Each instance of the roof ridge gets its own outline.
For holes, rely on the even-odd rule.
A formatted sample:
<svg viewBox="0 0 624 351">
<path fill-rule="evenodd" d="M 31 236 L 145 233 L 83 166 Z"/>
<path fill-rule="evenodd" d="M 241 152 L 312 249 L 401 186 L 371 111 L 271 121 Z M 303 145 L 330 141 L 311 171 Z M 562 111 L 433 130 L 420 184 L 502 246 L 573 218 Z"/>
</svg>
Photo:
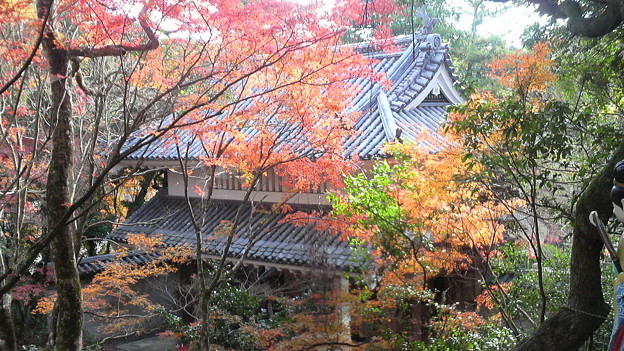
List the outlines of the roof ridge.
<svg viewBox="0 0 624 351">
<path fill-rule="evenodd" d="M 395 36 L 390 38 L 372 40 L 340 45 L 344 48 L 352 48 L 356 51 L 362 54 L 376 57 L 376 54 L 383 55 L 392 55 L 396 54 L 401 55 L 407 46 L 409 46 L 412 42 L 419 43 L 426 41 L 429 36 L 434 35 L 440 36 L 437 34 L 430 34 L 426 35 L 413 33 L 415 34 L 408 34 Z M 390 45 L 398 46 L 400 50 L 390 53 L 386 52 L 382 50 Z"/>
<path fill-rule="evenodd" d="M 398 111 L 408 105 L 429 85 L 445 59 L 448 49 L 448 45 L 442 45 L 440 36 L 436 34 L 427 35 L 427 41 L 422 43 L 418 47 L 419 52 L 414 58 L 410 65 L 415 68 L 408 70 L 407 74 L 396 84 L 393 87 L 389 93 L 389 100 L 392 101 L 391 106 L 393 111 Z M 442 57 L 437 60 L 433 59 L 439 56 Z"/>
</svg>

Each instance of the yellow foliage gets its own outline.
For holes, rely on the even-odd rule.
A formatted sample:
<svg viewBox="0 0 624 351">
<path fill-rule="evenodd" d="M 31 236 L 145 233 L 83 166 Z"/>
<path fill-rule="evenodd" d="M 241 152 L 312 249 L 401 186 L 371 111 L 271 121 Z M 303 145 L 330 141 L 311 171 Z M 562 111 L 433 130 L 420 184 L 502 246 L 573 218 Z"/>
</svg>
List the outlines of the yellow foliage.
<svg viewBox="0 0 624 351">
<path fill-rule="evenodd" d="M 490 66 L 493 76 L 498 78 L 501 83 L 517 92 L 523 96 L 527 96 L 530 92 L 542 91 L 551 83 L 557 79 L 553 72 L 554 62 L 547 57 L 550 53 L 550 46 L 546 43 L 537 43 L 530 54 L 519 51 L 492 62 Z"/>
<path fill-rule="evenodd" d="M 56 301 L 56 294 L 54 294 L 47 297 L 44 297 L 39 300 L 36 307 L 31 313 L 34 314 L 47 314 L 51 312 L 54 308 Z"/>
<path fill-rule="evenodd" d="M 152 301 L 149 290 L 139 291 L 136 283 L 177 271 L 177 264 L 187 260 L 192 253 L 189 247 L 164 247 L 161 237 L 141 234 L 128 235 L 128 243 L 135 249 L 141 250 L 146 254 L 158 254 L 157 258 L 143 264 L 132 264 L 123 259 L 131 252 L 126 249 L 119 250 L 112 261 L 105 264 L 104 270 L 94 276 L 90 283 L 85 285 L 82 290 L 85 311 L 106 321 L 100 327 L 101 332 L 111 334 L 129 330 L 138 326 L 146 320 L 155 316 L 159 305 Z M 53 310 L 55 302 L 55 294 L 38 300 L 37 307 L 33 313 L 49 313 Z"/>
<path fill-rule="evenodd" d="M 383 270 L 379 285 L 380 292 L 387 288 L 408 287 L 416 291 L 426 289 L 426 280 L 438 275 L 469 270 L 491 250 L 503 240 L 504 225 L 498 221 L 508 210 L 504 205 L 496 200 L 496 196 L 478 183 L 476 176 L 481 170 L 479 165 L 468 166 L 463 157 L 464 153 L 456 136 L 451 134 L 444 136 L 423 132 L 415 143 L 396 143 L 387 146 L 385 151 L 396 156 L 393 162 L 400 163 L 400 174 L 395 175 L 394 183 L 384 190 L 400 210 L 401 225 L 408 224 L 398 232 L 390 234 L 384 232 L 374 223 L 364 226 L 356 224 L 367 216 L 366 211 L 347 218 L 353 225 L 346 231 L 350 237 L 377 248 L 369 252 Z M 431 145 L 436 150 L 434 154 L 420 145 Z M 348 195 L 344 202 L 349 202 Z"/>
</svg>

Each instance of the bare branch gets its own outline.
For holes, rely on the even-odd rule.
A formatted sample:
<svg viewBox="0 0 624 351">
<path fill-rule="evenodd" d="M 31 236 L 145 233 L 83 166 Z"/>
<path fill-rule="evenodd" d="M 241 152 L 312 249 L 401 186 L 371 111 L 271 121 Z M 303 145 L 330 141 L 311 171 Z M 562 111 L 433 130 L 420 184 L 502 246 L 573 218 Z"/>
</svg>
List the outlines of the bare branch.
<svg viewBox="0 0 624 351">
<path fill-rule="evenodd" d="M 16 82 L 29 67 L 32 62 L 42 43 L 46 27 L 50 16 L 53 0 L 44 3 L 45 12 L 40 16 L 43 20 L 35 45 L 32 50 L 30 54 L 22 66 L 14 76 L 13 78 L 12 78 L 0 88 L 0 95 L 3 93 Z M 44 11 L 42 7 L 38 11 Z"/>
</svg>

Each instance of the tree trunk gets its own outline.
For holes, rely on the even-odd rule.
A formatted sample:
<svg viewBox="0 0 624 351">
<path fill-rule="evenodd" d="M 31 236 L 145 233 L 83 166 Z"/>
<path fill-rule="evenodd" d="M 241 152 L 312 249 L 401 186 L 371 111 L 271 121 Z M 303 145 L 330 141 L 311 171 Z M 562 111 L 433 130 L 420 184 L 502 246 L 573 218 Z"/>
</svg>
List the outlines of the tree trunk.
<svg viewBox="0 0 624 351">
<path fill-rule="evenodd" d="M 126 218 L 128 218 L 146 202 L 146 199 L 149 189 L 157 175 L 157 171 L 153 171 L 142 176 L 139 180 L 140 189 L 138 193 L 132 202 L 127 203 L 127 207 L 128 211 L 127 210 Z"/>
<path fill-rule="evenodd" d="M 605 320 L 610 310 L 608 304 L 604 302 L 601 286 L 600 258 L 603 245 L 596 228 L 589 221 L 589 213 L 595 210 L 606 224 L 613 211 L 609 193 L 612 186 L 612 171 L 617 161 L 624 159 L 624 142 L 616 150 L 612 158 L 605 166 L 599 174 L 594 177 L 579 199 L 575 210 L 573 243 L 570 266 L 570 290 L 568 296 L 568 305 L 547 320 L 530 336 L 520 341 L 512 350 L 519 351 L 537 350 L 541 351 L 570 350 L 577 350 Z"/>
<path fill-rule="evenodd" d="M 15 332 L 11 310 L 11 300 L 12 302 L 11 294 L 7 293 L 2 296 L 0 302 L 0 351 L 17 351 L 17 344 Z"/>
<path fill-rule="evenodd" d="M 44 52 L 49 63 L 51 88 L 52 149 L 46 188 L 46 206 L 48 213 L 48 219 L 47 223 L 50 230 L 59 224 L 58 220 L 63 217 L 70 201 L 69 188 L 73 149 L 72 144 L 73 140 L 71 124 L 72 112 L 70 93 L 66 87 L 69 64 L 69 56 L 65 49 L 56 47 L 54 33 L 48 32 L 45 37 L 43 43 Z M 58 315 L 54 328 L 56 333 L 54 342 L 56 351 L 80 351 L 82 347 L 82 324 L 83 319 L 81 286 L 76 261 L 76 248 L 78 243 L 69 225 L 63 222 L 62 227 L 51 243 L 52 259 L 54 264 L 57 292 L 56 306 Z"/>
</svg>

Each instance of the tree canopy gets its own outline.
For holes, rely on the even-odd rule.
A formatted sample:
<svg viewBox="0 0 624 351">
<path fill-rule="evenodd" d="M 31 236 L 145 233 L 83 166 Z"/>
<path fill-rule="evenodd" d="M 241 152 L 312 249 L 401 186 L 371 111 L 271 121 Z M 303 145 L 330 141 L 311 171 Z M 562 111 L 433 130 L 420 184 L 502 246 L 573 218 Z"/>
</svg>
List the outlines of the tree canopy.
<svg viewBox="0 0 624 351">
<path fill-rule="evenodd" d="M 197 147 L 202 168 L 236 173 L 250 190 L 269 169 L 284 178 L 284 186 L 294 193 L 328 182 L 346 192 L 333 195 L 334 220 L 355 249 L 376 248 L 364 256 L 377 264 L 374 284 L 361 286 L 360 302 L 381 327 L 389 313 L 408 318 L 408 309 L 425 300 L 438 303 L 425 292 L 436 278 L 453 273 L 479 272 L 488 298 L 479 297 L 484 306 L 498 298 L 502 321 L 519 336 L 524 335 L 513 323 L 522 314 L 536 329 L 516 345 L 515 350 L 577 350 L 607 318 L 608 308 L 602 287 L 602 244 L 587 215 L 595 209 L 606 224 L 613 209 L 608 198 L 613 164 L 624 158 L 621 126 L 624 82 L 621 78 L 623 1 L 525 0 L 553 19 L 549 26 L 532 32 L 530 51 L 509 52 L 498 37 L 480 38 L 477 29 L 484 16 L 483 1 L 472 1 L 472 31 L 457 31 L 452 24 L 458 14 L 439 1 L 432 3 L 444 38 L 454 44 L 458 72 L 475 93 L 453 113 L 444 142 L 436 138 L 388 146 L 390 159 L 352 177 L 354 160 L 344 159 L 343 139 L 354 134 L 352 126 L 359 115 L 346 109 L 355 80 L 363 77 L 384 86 L 384 77 L 370 71 L 370 62 L 352 48 L 339 45 L 359 34 L 367 39 L 414 32 L 415 2 L 340 0 L 328 7 L 277 0 L 230 1 L 140 0 L 91 1 L 9 0 L 0 3 L 0 147 L 0 350 L 18 350 L 14 299 L 33 309 L 30 299 L 44 290 L 29 283 L 49 283 L 52 273 L 57 300 L 50 304 L 50 347 L 65 351 L 83 349 L 83 295 L 89 305 L 104 304 L 95 296 L 115 282 L 111 275 L 130 274 L 112 270 L 90 289 L 83 290 L 76 265 L 83 250 L 96 251 L 99 246 L 84 244 L 133 210 L 116 208 L 136 188 L 137 203 L 143 201 L 155 176 L 137 169 L 114 173 L 123 158 L 156 145 L 176 150 L 180 159 Z M 534 220 L 524 238 L 537 265 L 538 318 L 521 309 L 510 310 L 505 285 L 491 283 L 503 235 L 503 218 L 522 210 Z M 569 226 L 571 239 L 569 296 L 556 313 L 550 308 L 542 231 L 545 222 Z M 443 332 L 449 317 L 481 323 L 482 331 L 497 325 L 451 308 L 436 306 L 431 331 L 446 342 L 455 336 Z M 206 290 L 208 298 L 218 286 L 252 304 L 241 291 L 232 292 L 229 279 L 220 277 L 226 259 L 221 259 Z M 417 342 L 401 329 L 376 345 L 429 347 L 438 341 Z M 239 222 L 222 226 L 230 241 Z M 201 213 L 193 213 L 198 237 L 201 243 Z M 314 323 L 304 312 L 290 314 L 296 318 Z M 187 185 L 192 171 L 181 161 Z M 277 345 L 277 331 L 264 342 Z M 309 335 L 299 324 L 290 330 Z M 339 308 L 320 313 L 332 317 Z M 202 262 L 201 244 L 195 257 Z M 169 269 L 161 265 L 149 274 Z M 558 19 L 565 20 L 566 28 L 558 27 Z M 167 137 L 167 144 L 154 144 Z M 504 248 L 511 258 L 515 251 Z M 209 318 L 204 307 L 201 318 Z"/>
<path fill-rule="evenodd" d="M 53 314 L 51 345 L 61 351 L 82 349 L 82 293 L 76 264 L 89 214 L 110 189 L 105 187 L 122 184 L 118 179 L 111 183 L 111 170 L 125 157 L 181 126 L 197 126 L 218 116 L 225 120 L 214 125 L 217 130 L 203 132 L 207 143 L 218 141 L 241 151 L 223 158 L 242 162 L 244 151 L 265 152 L 274 164 L 285 163 L 289 150 L 275 148 L 284 115 L 301 119 L 299 126 L 326 132 L 313 137 L 308 135 L 306 143 L 330 148 L 346 128 L 334 128 L 334 123 L 349 123 L 350 117 L 331 114 L 338 106 L 336 101 L 316 98 L 317 105 L 297 102 L 303 95 L 312 98 L 313 92 L 336 89 L 334 83 L 344 82 L 358 74 L 357 55 L 334 50 L 345 29 L 353 23 L 368 27 L 372 14 L 378 24 L 393 8 L 390 3 L 381 3 L 375 12 L 359 1 L 335 3 L 333 11 L 323 11 L 315 5 L 301 5 L 286 1 L 231 2 L 157 1 L 74 2 L 42 1 L 11 1 L 0 4 L 1 49 L 8 59 L 2 66 L 2 149 L 6 172 L 0 214 L 6 223 L 0 271 L 3 322 L 2 337 L 9 350 L 17 349 L 14 328 L 11 324 L 11 290 L 41 257 L 53 261 L 56 278 L 57 299 Z M 299 157 L 299 170 L 308 172 L 292 178 L 295 187 L 310 183 L 311 166 Z M 275 123 L 261 124 L 246 119 L 262 105 Z M 328 119 L 311 122 L 308 117 L 322 109 Z M 245 128 L 259 132 L 255 141 L 242 138 Z M 32 212 L 45 215 L 39 222 L 24 219 Z M 220 145 L 207 145 L 205 149 L 223 155 Z M 241 148 L 240 140 L 256 143 L 257 147 Z M 127 143 L 130 136 L 139 129 L 146 132 Z M 245 172 L 264 166 L 250 163 Z M 241 109 L 239 105 L 255 101 L 254 106 Z M 46 229 L 26 232 L 35 225 Z"/>
</svg>

